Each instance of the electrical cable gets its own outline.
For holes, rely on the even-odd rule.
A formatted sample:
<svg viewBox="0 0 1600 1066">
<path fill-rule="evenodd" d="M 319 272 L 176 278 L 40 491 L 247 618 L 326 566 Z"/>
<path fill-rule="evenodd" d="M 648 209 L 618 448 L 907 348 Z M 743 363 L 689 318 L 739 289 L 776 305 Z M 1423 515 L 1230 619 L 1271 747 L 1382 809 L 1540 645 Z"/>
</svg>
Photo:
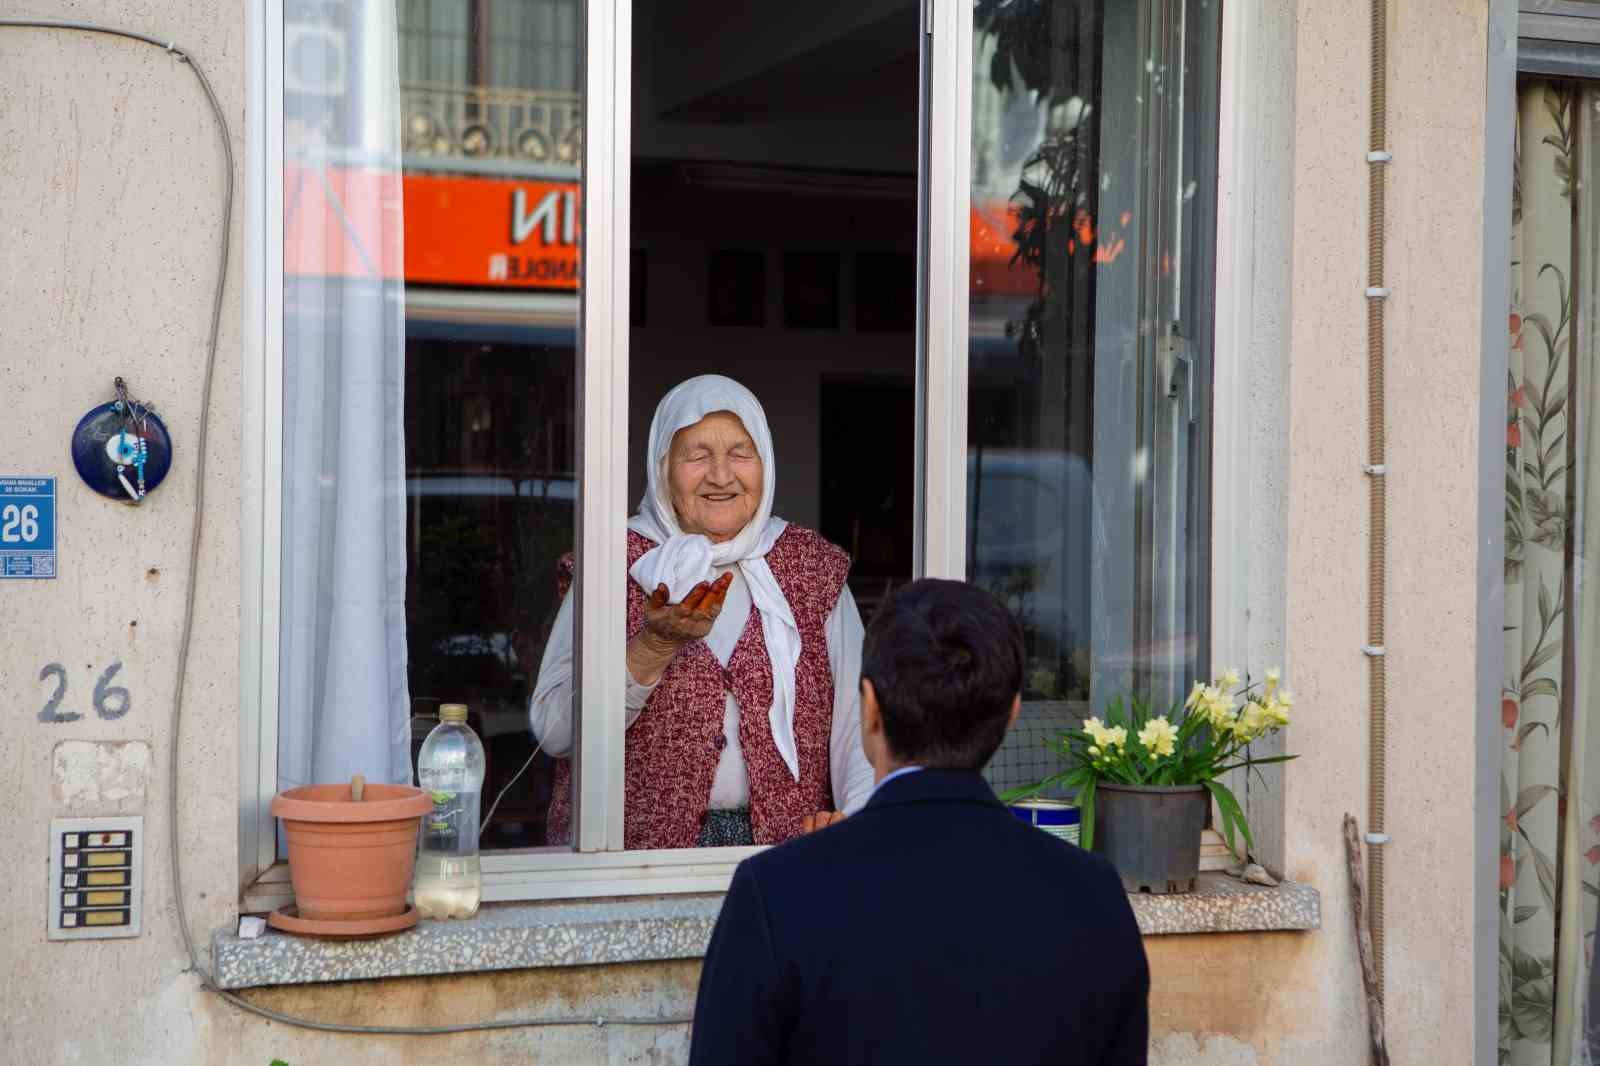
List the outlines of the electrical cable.
<svg viewBox="0 0 1600 1066">
<path fill-rule="evenodd" d="M 693 1018 L 682 1016 L 563 1019 L 510 1019 L 430 1026 L 365 1026 L 324 1022 L 283 1013 L 254 1003 L 232 991 L 221 988 L 201 961 L 187 919 L 181 873 L 177 793 L 183 698 L 194 622 L 199 552 L 203 528 L 207 434 L 217 347 L 231 243 L 231 225 L 234 197 L 234 157 L 229 124 L 208 79 L 193 57 L 174 43 L 140 33 L 86 22 L 0 18 L 0 28 L 74 31 L 129 39 L 158 47 L 188 66 L 198 81 L 215 117 L 225 165 L 217 267 L 202 383 L 196 451 L 196 473 L 183 620 L 178 649 L 172 712 L 167 805 L 174 901 L 177 921 L 189 961 L 203 988 L 237 1008 L 278 1023 L 316 1031 L 363 1035 L 436 1035 L 542 1026 L 658 1026 L 688 1024 Z"/>
<path fill-rule="evenodd" d="M 528 768 L 542 749 L 542 740 L 536 746 L 519 769 L 499 792 L 482 820 L 483 826 L 488 824 L 504 796 Z"/>
<path fill-rule="evenodd" d="M 1370 25 L 1368 266 L 1366 312 L 1367 334 L 1367 465 L 1369 476 L 1367 647 L 1378 652 L 1368 654 L 1368 910 L 1375 967 L 1381 1000 L 1385 977 L 1386 913 L 1385 844 L 1387 837 L 1387 664 L 1385 627 L 1387 556 L 1386 396 L 1385 303 L 1389 292 L 1385 275 L 1386 171 L 1389 162 L 1387 109 L 1388 15 L 1387 0 L 1371 0 Z"/>
</svg>

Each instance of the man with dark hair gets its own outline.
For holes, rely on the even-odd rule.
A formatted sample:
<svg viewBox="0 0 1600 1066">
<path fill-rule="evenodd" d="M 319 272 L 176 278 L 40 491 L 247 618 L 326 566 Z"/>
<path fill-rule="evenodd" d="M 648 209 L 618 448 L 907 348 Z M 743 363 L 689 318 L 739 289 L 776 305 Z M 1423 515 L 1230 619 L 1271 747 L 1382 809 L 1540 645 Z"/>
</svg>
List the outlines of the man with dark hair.
<svg viewBox="0 0 1600 1066">
<path fill-rule="evenodd" d="M 771 1064 L 1050 1064 L 1054 1066 L 1124 1066 L 1147 1063 L 1149 976 L 1143 946 L 1121 882 L 1108 863 L 1017 820 L 999 803 L 980 774 L 1019 712 L 1024 657 L 1020 629 L 998 599 L 968 584 L 927 579 L 908 585 L 883 606 L 867 630 L 862 664 L 861 742 L 876 775 L 876 790 L 861 812 L 744 861 L 736 872 L 705 958 L 693 1031 L 692 1066 L 767 1066 Z"/>
</svg>

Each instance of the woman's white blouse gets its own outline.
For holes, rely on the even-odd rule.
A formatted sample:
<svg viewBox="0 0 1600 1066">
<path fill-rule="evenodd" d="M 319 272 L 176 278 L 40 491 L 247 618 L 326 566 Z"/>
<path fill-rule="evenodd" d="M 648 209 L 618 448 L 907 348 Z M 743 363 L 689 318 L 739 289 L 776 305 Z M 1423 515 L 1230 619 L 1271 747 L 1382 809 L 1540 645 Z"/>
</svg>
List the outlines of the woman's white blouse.
<svg viewBox="0 0 1600 1066">
<path fill-rule="evenodd" d="M 872 789 L 873 772 L 861 748 L 859 686 L 864 628 L 850 589 L 845 586 L 826 622 L 827 648 L 836 686 L 829 751 L 832 791 L 839 810 L 852 814 L 864 805 Z M 536 689 L 530 701 L 530 725 L 544 752 L 560 758 L 570 754 L 573 744 L 572 667 L 573 633 L 572 599 L 570 595 L 563 599 L 547 645 Z M 728 741 L 721 753 L 710 795 L 711 809 L 743 808 L 749 801 L 749 782 L 739 737 L 737 703 L 729 693 L 724 711 L 724 733 Z M 718 661 L 725 667 L 744 631 L 752 605 L 749 589 L 737 566 L 717 569 L 718 576 L 731 570 L 733 577 L 723 608 L 704 642 Z M 643 710 L 655 686 L 638 684 L 630 674 L 626 679 L 625 715 L 630 727 Z"/>
</svg>

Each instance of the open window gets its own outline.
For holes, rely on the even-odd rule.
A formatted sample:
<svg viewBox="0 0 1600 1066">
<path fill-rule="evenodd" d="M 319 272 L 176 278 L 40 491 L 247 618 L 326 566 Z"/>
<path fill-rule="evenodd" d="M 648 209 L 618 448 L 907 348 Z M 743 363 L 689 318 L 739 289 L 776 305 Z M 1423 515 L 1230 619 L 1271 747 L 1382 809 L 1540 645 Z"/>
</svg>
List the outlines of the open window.
<svg viewBox="0 0 1600 1066">
<path fill-rule="evenodd" d="M 286 892 L 268 800 L 279 787 L 314 779 L 405 779 L 441 702 L 465 702 L 489 755 L 484 808 L 505 792 L 484 830 L 486 900 L 721 888 L 743 848 L 625 851 L 627 518 L 644 492 L 644 443 L 654 406 L 670 386 L 697 373 L 723 372 L 756 392 L 773 428 L 778 515 L 819 533 L 851 556 L 848 591 L 865 619 L 897 585 L 920 575 L 970 578 L 1012 601 L 1029 643 L 1028 714 L 990 773 L 1000 786 L 1029 778 L 1039 734 L 1117 686 L 1164 698 L 1204 667 L 1207 651 L 1211 296 L 1218 5 L 1197 0 L 1060 0 L 1031 4 L 906 1 L 666 4 L 648 0 L 362 0 L 291 5 L 271 30 L 263 363 L 259 389 L 263 489 L 252 507 L 250 612 L 262 622 L 248 644 L 241 875 L 252 903 Z M 527 710 L 563 602 L 573 616 L 571 741 L 560 755 L 539 749 Z M 571 812 L 552 825 L 552 799 L 561 775 L 571 775 Z"/>
</svg>

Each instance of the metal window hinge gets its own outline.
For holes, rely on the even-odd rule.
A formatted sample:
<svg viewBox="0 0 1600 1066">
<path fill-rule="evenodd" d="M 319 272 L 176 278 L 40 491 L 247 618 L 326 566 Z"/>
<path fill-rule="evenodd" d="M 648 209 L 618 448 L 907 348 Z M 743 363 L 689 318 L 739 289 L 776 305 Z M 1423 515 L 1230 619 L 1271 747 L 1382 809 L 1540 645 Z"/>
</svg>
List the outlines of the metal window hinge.
<svg viewBox="0 0 1600 1066">
<path fill-rule="evenodd" d="M 1158 363 L 1166 377 L 1165 394 L 1170 399 L 1177 400 L 1181 389 L 1187 393 L 1188 419 L 1192 424 L 1195 420 L 1195 406 L 1193 372 L 1193 359 L 1178 322 L 1170 322 L 1167 329 L 1158 342 Z"/>
<path fill-rule="evenodd" d="M 925 35 L 932 36 L 934 32 L 934 10 L 935 0 L 924 0 Z"/>
</svg>

